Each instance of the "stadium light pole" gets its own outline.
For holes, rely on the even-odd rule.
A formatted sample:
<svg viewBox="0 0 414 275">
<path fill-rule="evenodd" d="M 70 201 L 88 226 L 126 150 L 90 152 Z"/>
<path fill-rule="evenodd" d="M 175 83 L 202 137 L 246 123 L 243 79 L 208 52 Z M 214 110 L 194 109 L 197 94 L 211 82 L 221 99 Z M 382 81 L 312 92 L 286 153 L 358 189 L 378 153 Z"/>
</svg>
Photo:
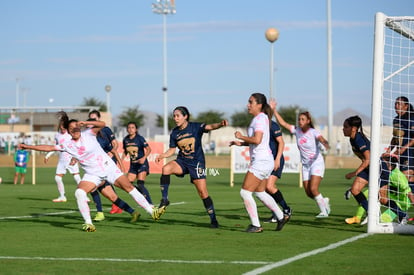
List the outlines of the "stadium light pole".
<svg viewBox="0 0 414 275">
<path fill-rule="evenodd" d="M 105 86 L 106 96 L 106 102 L 107 112 L 110 113 L 111 113 L 110 108 L 110 97 L 111 85 L 107 85 Z"/>
<path fill-rule="evenodd" d="M 176 14 L 175 4 L 175 0 L 157 0 L 157 2 L 152 4 L 152 11 L 157 14 L 163 14 L 163 87 L 162 87 L 164 103 L 163 104 L 164 110 L 163 128 L 163 132 L 164 136 L 168 136 L 168 97 L 167 90 L 168 92 L 167 83 L 167 33 L 166 26 L 167 28 L 166 17 L 169 14 Z"/>
<path fill-rule="evenodd" d="M 278 39 L 279 35 L 279 31 L 275 28 L 268 28 L 265 33 L 266 40 L 267 39 L 270 43 L 271 44 L 270 51 L 271 51 L 270 56 L 270 80 L 269 99 L 274 97 L 273 93 L 273 89 L 274 83 L 273 85 L 274 79 L 274 42 Z"/>
<path fill-rule="evenodd" d="M 327 87 L 328 93 L 327 97 L 328 101 L 328 141 L 330 145 L 333 145 L 333 96 L 332 73 L 332 45 L 331 22 L 331 1 L 327 0 Z"/>
<path fill-rule="evenodd" d="M 16 111 L 19 106 L 19 100 L 20 86 L 19 88 L 20 82 L 20 78 L 16 78 Z"/>
</svg>

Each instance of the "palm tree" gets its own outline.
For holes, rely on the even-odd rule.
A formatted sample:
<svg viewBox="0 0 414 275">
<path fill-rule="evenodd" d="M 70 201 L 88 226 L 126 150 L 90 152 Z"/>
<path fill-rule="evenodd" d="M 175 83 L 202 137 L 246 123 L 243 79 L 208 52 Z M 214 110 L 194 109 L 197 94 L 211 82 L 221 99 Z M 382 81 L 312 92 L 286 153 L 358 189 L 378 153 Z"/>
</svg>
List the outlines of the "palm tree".
<svg viewBox="0 0 414 275">
<path fill-rule="evenodd" d="M 119 116 L 119 123 L 121 127 L 125 127 L 127 126 L 129 122 L 134 122 L 136 123 L 138 128 L 144 125 L 144 121 L 145 117 L 144 116 L 139 110 L 139 106 L 137 105 L 132 107 L 127 107 Z"/>
<path fill-rule="evenodd" d="M 83 102 L 82 102 L 81 106 L 98 106 L 100 112 L 105 112 L 107 111 L 107 107 L 106 103 L 94 97 L 89 97 L 91 98 L 83 98 Z M 82 112 L 88 112 L 88 110 L 84 109 L 83 109 L 79 111 L 81 111 Z"/>
</svg>

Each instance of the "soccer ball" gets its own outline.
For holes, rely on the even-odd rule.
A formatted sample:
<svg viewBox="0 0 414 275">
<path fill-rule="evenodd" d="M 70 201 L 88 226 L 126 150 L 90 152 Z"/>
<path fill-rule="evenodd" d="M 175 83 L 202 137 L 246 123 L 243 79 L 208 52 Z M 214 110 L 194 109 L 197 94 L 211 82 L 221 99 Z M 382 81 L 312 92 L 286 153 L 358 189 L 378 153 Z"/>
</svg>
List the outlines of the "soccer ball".
<svg viewBox="0 0 414 275">
<path fill-rule="evenodd" d="M 2 182 L 2 178 L 0 176 L 0 185 Z"/>
</svg>

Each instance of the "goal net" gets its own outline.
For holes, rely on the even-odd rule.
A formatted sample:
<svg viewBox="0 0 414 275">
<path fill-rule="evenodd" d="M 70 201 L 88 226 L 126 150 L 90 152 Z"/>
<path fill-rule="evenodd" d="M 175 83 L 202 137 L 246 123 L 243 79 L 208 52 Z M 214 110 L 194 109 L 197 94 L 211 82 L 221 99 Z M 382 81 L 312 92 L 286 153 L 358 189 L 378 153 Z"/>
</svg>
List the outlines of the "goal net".
<svg viewBox="0 0 414 275">
<path fill-rule="evenodd" d="M 414 138 L 414 113 L 410 113 L 410 103 L 414 103 L 414 17 L 403 16 L 391 17 L 381 13 L 377 13 L 375 19 L 374 59 L 373 74 L 371 141 L 369 192 L 368 233 L 395 233 L 414 234 L 414 222 L 407 221 L 410 217 L 414 217 L 414 208 L 409 199 L 411 190 L 406 176 L 399 177 L 394 174 L 390 178 L 389 174 L 396 172 L 393 168 L 403 171 L 407 169 L 414 171 L 414 145 L 407 149 L 409 140 Z M 399 158 L 390 161 L 391 157 L 383 157 L 386 151 Z M 404 104 L 408 98 L 409 105 Z M 401 106 L 409 107 L 407 111 Z"/>
</svg>

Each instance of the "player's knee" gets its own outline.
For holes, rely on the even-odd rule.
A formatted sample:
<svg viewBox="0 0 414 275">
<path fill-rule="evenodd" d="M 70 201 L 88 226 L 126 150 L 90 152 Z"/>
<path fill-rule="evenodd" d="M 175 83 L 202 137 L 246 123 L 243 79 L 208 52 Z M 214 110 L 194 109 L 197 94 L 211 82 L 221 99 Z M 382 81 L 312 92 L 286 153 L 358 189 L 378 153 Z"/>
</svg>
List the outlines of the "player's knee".
<svg viewBox="0 0 414 275">
<path fill-rule="evenodd" d="M 75 192 L 75 197 L 78 199 L 86 199 L 86 192 L 83 190 L 79 188 L 77 188 Z"/>
<path fill-rule="evenodd" d="M 240 196 L 241 196 L 243 200 L 245 200 L 252 196 L 252 192 L 249 191 L 244 189 L 241 189 L 240 192 Z"/>
</svg>

